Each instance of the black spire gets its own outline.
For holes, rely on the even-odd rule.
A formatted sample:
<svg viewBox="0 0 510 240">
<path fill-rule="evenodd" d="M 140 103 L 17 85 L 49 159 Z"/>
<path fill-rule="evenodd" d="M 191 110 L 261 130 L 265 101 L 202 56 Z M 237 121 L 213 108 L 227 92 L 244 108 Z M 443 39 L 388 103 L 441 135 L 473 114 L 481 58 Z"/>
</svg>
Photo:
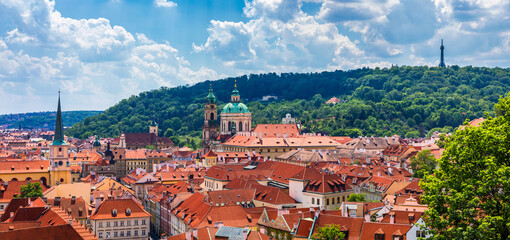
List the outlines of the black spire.
<svg viewBox="0 0 510 240">
<path fill-rule="evenodd" d="M 441 47 L 440 45 L 441 54 L 439 67 L 446 67 L 445 63 L 444 62 L 444 50 L 443 39 L 441 39 Z"/>
<path fill-rule="evenodd" d="M 58 104 L 55 129 L 54 139 L 52 144 L 55 145 L 61 145 L 65 144 L 64 140 L 63 127 L 62 115 L 61 110 L 60 96 L 60 92 L 59 90 Z"/>
</svg>

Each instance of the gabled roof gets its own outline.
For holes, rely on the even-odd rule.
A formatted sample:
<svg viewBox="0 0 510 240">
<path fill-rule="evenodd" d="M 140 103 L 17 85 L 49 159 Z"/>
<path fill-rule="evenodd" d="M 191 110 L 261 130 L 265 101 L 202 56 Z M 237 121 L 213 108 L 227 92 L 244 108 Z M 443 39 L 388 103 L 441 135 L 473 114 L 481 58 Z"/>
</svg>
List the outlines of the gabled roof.
<svg viewBox="0 0 510 240">
<path fill-rule="evenodd" d="M 384 240 L 393 240 L 394 234 L 398 235 L 405 236 L 412 226 L 408 224 L 393 224 L 385 223 L 369 222 L 365 222 L 362 229 L 361 234 L 360 240 L 371 240 L 375 239 L 375 234 L 384 234 Z"/>
<path fill-rule="evenodd" d="M 112 219 L 129 218 L 150 217 L 150 214 L 145 211 L 141 205 L 136 202 L 132 199 L 105 199 L 98 208 L 93 214 L 90 218 L 94 220 Z M 116 216 L 112 216 L 112 210 L 117 210 Z M 126 211 L 127 209 L 131 210 L 131 214 L 127 215 Z"/>
<path fill-rule="evenodd" d="M 423 212 L 411 211 L 393 210 L 386 214 L 381 221 L 382 222 L 386 223 L 390 223 L 390 219 L 392 215 L 393 216 L 395 221 L 395 223 L 402 224 L 413 224 L 417 222 L 421 217 L 423 214 Z"/>
</svg>

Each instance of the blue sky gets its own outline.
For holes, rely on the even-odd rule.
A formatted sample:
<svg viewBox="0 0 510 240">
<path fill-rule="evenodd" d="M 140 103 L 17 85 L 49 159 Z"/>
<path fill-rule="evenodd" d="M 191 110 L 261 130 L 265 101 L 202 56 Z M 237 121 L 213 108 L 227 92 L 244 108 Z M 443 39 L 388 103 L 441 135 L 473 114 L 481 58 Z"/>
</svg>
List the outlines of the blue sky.
<svg viewBox="0 0 510 240">
<path fill-rule="evenodd" d="M 438 65 L 440 39 L 445 38 L 447 64 L 499 67 L 509 67 L 510 57 L 510 2 L 506 0 L 248 0 L 145 0 L 141 1 L 129 0 L 0 0 L 0 113 L 10 113 L 55 110 L 57 91 L 61 88 L 64 110 L 103 110 L 126 97 L 163 86 L 170 87 L 250 73 L 277 72 L 311 72 L 329 70 L 398 65 Z"/>
</svg>

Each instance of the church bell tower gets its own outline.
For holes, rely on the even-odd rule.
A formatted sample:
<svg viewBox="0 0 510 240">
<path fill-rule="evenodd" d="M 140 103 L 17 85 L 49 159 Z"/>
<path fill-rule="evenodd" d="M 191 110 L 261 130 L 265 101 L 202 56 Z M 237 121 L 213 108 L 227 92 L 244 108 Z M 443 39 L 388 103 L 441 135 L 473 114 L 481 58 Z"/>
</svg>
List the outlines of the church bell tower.
<svg viewBox="0 0 510 240">
<path fill-rule="evenodd" d="M 70 163 L 69 162 L 68 153 L 69 145 L 65 142 L 64 137 L 63 128 L 63 124 L 60 99 L 60 93 L 59 91 L 58 105 L 56 119 L 55 132 L 53 141 L 49 147 L 50 153 L 49 157 L 50 163 L 50 186 L 54 186 L 54 185 L 71 183 Z"/>
<path fill-rule="evenodd" d="M 203 138 L 202 145 L 205 151 L 210 150 L 211 146 L 211 141 L 218 137 L 219 129 L 217 109 L 216 103 L 216 99 L 211 86 L 210 85 L 209 93 L 206 99 L 205 107 L 204 112 Z"/>
</svg>

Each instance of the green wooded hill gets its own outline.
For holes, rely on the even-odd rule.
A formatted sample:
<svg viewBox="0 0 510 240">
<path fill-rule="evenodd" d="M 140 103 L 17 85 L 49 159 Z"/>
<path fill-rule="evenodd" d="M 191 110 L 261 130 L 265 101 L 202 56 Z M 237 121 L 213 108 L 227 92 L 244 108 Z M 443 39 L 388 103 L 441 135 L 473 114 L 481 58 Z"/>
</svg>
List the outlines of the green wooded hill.
<svg viewBox="0 0 510 240">
<path fill-rule="evenodd" d="M 16 129 L 20 127 L 24 129 L 45 129 L 54 130 L 55 126 L 56 116 L 56 112 L 47 111 L 49 112 L 38 112 L 26 113 L 8 114 L 0 115 L 0 128 L 16 128 Z M 63 115 L 63 120 L 64 126 L 71 126 L 81 121 L 87 117 L 93 116 L 103 112 L 101 111 L 64 111 L 62 115 Z"/>
<path fill-rule="evenodd" d="M 191 136 L 200 136 L 203 122 L 203 107 L 210 83 L 218 100 L 219 107 L 230 101 L 235 79 L 243 101 L 249 108 L 252 114 L 254 124 L 267 123 L 280 123 L 286 113 L 290 113 L 300 121 L 306 131 L 323 131 L 333 135 L 342 135 L 357 136 L 364 135 L 389 136 L 396 134 L 408 137 L 416 137 L 425 136 L 430 130 L 448 132 L 463 123 L 465 119 L 483 117 L 485 113 L 493 114 L 493 106 L 502 95 L 506 95 L 510 90 L 510 69 L 477 67 L 463 67 L 453 66 L 446 68 L 421 66 L 415 67 L 403 66 L 381 69 L 377 68 L 373 69 L 366 68 L 353 70 L 315 73 L 273 73 L 252 75 L 198 83 L 192 86 L 181 86 L 173 88 L 163 88 L 142 93 L 121 101 L 101 114 L 86 118 L 67 130 L 66 134 L 77 137 L 85 138 L 91 135 L 110 137 L 118 136 L 122 132 L 147 132 L 150 121 L 155 116 L 162 134 L 166 136 L 186 135 Z M 337 97 L 343 102 L 332 106 L 325 103 L 330 97 Z M 262 97 L 268 95 L 278 96 L 279 100 L 266 102 L 259 101 Z"/>
</svg>

